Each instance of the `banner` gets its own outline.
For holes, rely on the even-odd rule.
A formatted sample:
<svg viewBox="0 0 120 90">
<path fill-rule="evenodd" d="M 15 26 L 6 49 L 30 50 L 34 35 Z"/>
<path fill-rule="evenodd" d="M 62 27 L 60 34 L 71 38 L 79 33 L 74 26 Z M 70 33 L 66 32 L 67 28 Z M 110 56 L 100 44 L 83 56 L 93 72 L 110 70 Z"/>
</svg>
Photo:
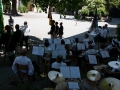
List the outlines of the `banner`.
<svg viewBox="0 0 120 90">
<path fill-rule="evenodd" d="M 97 12 L 97 8 L 96 8 L 94 17 L 90 28 L 89 32 L 91 32 L 97 28 L 98 26 L 98 21 Z"/>
<path fill-rule="evenodd" d="M 52 18 L 51 7 L 49 6 L 48 16 L 49 20 L 49 25 L 52 25 Z"/>
</svg>

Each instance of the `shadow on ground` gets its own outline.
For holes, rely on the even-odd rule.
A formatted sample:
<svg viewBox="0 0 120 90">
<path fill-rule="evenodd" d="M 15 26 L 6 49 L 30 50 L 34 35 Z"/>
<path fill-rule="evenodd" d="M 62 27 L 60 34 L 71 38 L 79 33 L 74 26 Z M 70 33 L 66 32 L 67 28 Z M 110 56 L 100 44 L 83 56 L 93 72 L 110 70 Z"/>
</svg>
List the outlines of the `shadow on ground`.
<svg viewBox="0 0 120 90">
<path fill-rule="evenodd" d="M 22 17 L 24 15 L 19 14 L 13 15 L 10 13 L 3 13 L 4 15 L 9 16 L 18 17 Z"/>
</svg>

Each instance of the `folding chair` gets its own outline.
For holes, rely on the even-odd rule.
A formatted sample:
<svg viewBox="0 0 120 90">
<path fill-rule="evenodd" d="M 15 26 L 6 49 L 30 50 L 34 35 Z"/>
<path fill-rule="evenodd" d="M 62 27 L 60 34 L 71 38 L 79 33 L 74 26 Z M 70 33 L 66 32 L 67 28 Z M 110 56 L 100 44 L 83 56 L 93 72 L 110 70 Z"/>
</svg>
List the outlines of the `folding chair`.
<svg viewBox="0 0 120 90">
<path fill-rule="evenodd" d="M 22 83 L 25 83 L 23 81 L 25 76 L 26 77 L 27 77 L 29 83 L 31 83 L 31 77 L 32 76 L 28 75 L 28 66 L 26 65 L 16 64 L 17 68 L 17 71 L 19 78 Z"/>
</svg>

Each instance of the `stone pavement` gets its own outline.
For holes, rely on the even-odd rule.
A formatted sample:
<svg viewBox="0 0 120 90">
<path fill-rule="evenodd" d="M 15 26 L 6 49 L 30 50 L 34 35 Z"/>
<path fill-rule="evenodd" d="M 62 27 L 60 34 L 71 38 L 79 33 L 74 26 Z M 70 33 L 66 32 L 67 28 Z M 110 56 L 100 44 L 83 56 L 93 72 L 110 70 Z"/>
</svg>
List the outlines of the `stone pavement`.
<svg viewBox="0 0 120 90">
<path fill-rule="evenodd" d="M 43 38 L 47 38 L 51 37 L 46 33 L 50 30 L 50 26 L 48 25 L 49 21 L 47 17 L 47 14 L 41 13 L 36 13 L 30 12 L 26 14 L 21 14 L 24 16 L 14 17 L 13 17 L 15 24 L 19 24 L 22 25 L 24 21 L 28 21 L 28 25 L 29 24 L 31 28 L 30 39 L 34 40 L 34 42 L 30 47 L 28 54 L 28 56 L 31 60 L 38 61 L 38 57 L 34 55 L 32 55 L 32 47 L 34 44 L 38 44 Z M 64 38 L 67 38 L 73 36 L 77 37 L 81 40 L 83 38 L 85 30 L 86 31 L 87 31 L 91 24 L 91 22 L 83 21 L 78 21 L 77 27 L 76 25 L 75 27 L 75 22 L 76 22 L 72 16 L 67 16 L 67 19 L 63 19 L 60 21 L 59 20 L 59 15 L 57 14 L 53 14 L 53 19 L 59 22 L 63 21 L 64 29 Z M 4 59 L 1 55 L 0 60 L 0 90 L 17 90 L 16 87 L 14 87 L 18 82 L 19 80 L 17 76 L 12 70 L 8 58 L 5 59 L 5 63 L 4 60 Z M 109 36 L 113 36 L 115 33 L 116 24 L 120 23 L 120 19 L 113 19 L 113 22 L 107 23 L 109 27 L 110 31 Z M 35 88 L 33 87 L 39 88 L 39 89 L 30 89 L 33 90 L 40 90 L 41 87 L 42 89 L 43 87 L 43 81 L 44 79 L 39 76 L 37 76 L 37 80 L 36 80 L 31 88 Z M 49 87 L 50 86 L 48 77 L 46 79 L 44 83 L 45 83 L 45 87 Z M 8 24 L 8 16 L 4 16 L 5 25 Z M 99 22 L 99 25 L 103 25 L 107 22 Z M 19 90 L 23 90 L 25 89 L 21 89 Z M 40 69 L 42 70 L 41 66 Z"/>
</svg>

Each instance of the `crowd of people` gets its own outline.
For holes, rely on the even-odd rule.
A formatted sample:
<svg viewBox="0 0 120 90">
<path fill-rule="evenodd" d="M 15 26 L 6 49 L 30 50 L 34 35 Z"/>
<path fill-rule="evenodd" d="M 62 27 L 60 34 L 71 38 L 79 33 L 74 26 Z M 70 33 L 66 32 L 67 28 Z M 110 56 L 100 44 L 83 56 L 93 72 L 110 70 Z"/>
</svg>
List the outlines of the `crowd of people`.
<svg viewBox="0 0 120 90">
<path fill-rule="evenodd" d="M 58 38 L 58 37 L 62 39 L 63 37 L 64 32 L 63 34 L 63 32 L 64 28 L 62 24 L 63 24 L 61 21 L 60 26 L 58 26 L 58 22 L 55 22 L 55 20 L 52 20 L 52 23 L 50 31 L 47 33 L 51 35 L 51 38 Z"/>
<path fill-rule="evenodd" d="M 68 45 L 69 44 L 65 44 L 65 42 L 63 38 L 63 29 L 64 29 L 62 25 L 63 24 L 61 21 L 60 26 L 58 26 L 58 22 L 55 22 L 53 19 L 52 21 L 51 30 L 47 33 L 51 35 L 51 39 L 56 38 L 62 39 L 61 40 L 61 45 L 65 45 L 64 46 L 66 53 L 66 57 L 73 57 L 64 59 L 63 58 L 62 54 L 57 56 L 55 61 L 51 63 L 52 50 L 53 49 L 49 47 L 51 43 L 49 43 L 48 39 L 45 40 L 44 45 L 45 52 L 43 53 L 45 54 L 43 58 L 42 58 L 45 65 L 47 64 L 51 64 L 50 65 L 51 70 L 59 70 L 60 72 L 60 67 L 69 66 L 71 65 L 71 62 L 76 62 L 77 60 L 77 66 L 82 67 L 81 62 L 81 60 L 78 60 L 78 56 L 80 55 L 84 58 L 80 58 L 84 61 L 87 61 L 88 63 L 88 55 L 92 55 L 92 54 L 96 55 L 101 58 L 100 50 L 101 51 L 106 51 L 109 53 L 110 57 L 115 56 L 116 58 L 119 54 L 120 56 L 120 47 L 119 42 L 116 35 L 115 34 L 111 40 L 110 41 L 107 37 L 108 33 L 110 32 L 107 27 L 107 25 L 106 23 L 103 27 L 99 26 L 98 30 L 95 32 L 97 32 L 97 36 L 94 38 L 97 38 L 98 43 L 99 41 L 100 47 L 98 48 L 98 52 L 96 52 L 95 47 L 96 44 L 95 44 L 94 40 L 90 40 L 89 37 L 89 33 L 85 33 L 84 37 L 81 42 L 78 38 L 74 38 L 74 42 Z M 36 71 L 39 75 L 41 72 L 39 69 L 39 67 L 36 63 L 36 62 L 30 60 L 27 56 L 28 46 L 28 42 L 30 30 L 30 28 L 27 22 L 25 20 L 23 27 L 25 29 L 21 30 L 19 24 L 16 24 L 15 27 L 16 31 L 12 30 L 14 29 L 14 21 L 10 15 L 9 24 L 4 27 L 7 32 L 3 34 L 1 43 L 5 45 L 5 51 L 9 57 L 10 63 L 11 61 L 12 68 L 15 73 L 17 73 L 16 64 L 28 65 L 28 74 L 33 76 L 33 79 L 35 79 L 35 77 L 34 75 Z M 21 47 L 20 54 L 19 56 L 15 57 L 15 51 L 18 44 Z M 118 69 L 113 68 L 111 71 L 105 71 L 105 75 L 109 76 L 110 72 L 120 72 L 120 68 Z M 83 43 L 85 47 L 84 49 L 79 50 L 78 47 L 79 43 Z M 23 44 L 23 41 L 25 41 L 25 44 L 26 48 L 22 48 Z M 119 57 L 117 61 L 120 62 Z M 89 89 L 87 90 L 91 90 L 93 89 Z M 24 72 L 23 70 L 22 72 Z"/>
<path fill-rule="evenodd" d="M 20 28 L 19 24 L 16 24 L 15 26 L 15 30 L 12 29 L 14 29 L 13 25 L 14 27 L 14 21 L 10 15 L 10 19 L 8 20 L 9 24 L 10 25 L 6 25 L 5 28 L 5 34 L 4 32 L 1 38 L 0 42 L 1 46 L 3 43 L 5 46 L 5 52 L 4 50 L 5 54 L 7 54 L 9 57 L 9 59 L 11 63 L 12 64 L 14 60 L 15 56 L 15 51 L 18 52 L 20 51 L 18 50 L 16 51 L 17 48 L 22 49 L 23 46 L 23 42 L 25 42 L 26 49 L 28 50 L 28 39 L 30 31 L 30 28 L 25 20 L 23 28 L 24 27 L 23 31 L 22 29 L 21 31 Z"/>
</svg>

